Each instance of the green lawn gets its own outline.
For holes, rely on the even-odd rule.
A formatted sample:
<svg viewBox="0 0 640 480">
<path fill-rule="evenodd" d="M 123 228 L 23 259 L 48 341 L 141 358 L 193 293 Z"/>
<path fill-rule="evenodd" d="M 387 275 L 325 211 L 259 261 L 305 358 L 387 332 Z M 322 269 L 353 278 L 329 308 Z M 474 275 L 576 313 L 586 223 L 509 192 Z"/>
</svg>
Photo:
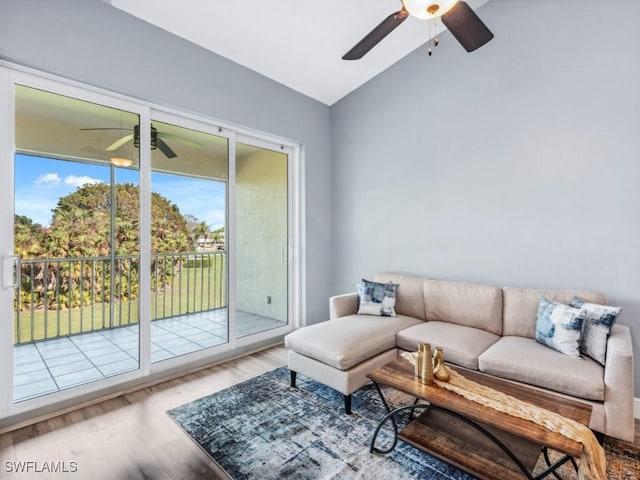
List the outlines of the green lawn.
<svg viewBox="0 0 640 480">
<path fill-rule="evenodd" d="M 139 318 L 139 299 L 113 303 L 113 323 L 109 324 L 111 303 L 95 303 L 78 308 L 54 310 L 24 310 L 14 314 L 14 344 L 23 343 L 73 334 L 137 323 Z M 151 316 L 152 320 L 219 308 L 226 306 L 226 290 L 225 269 L 219 266 L 184 268 L 165 291 L 153 291 L 151 295 Z"/>
</svg>

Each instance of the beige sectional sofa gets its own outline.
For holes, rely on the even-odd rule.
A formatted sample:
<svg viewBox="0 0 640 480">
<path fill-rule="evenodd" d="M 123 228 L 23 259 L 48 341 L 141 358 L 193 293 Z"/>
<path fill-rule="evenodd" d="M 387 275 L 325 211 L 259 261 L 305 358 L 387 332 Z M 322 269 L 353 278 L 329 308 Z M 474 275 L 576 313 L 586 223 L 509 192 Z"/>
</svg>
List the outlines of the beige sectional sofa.
<svg viewBox="0 0 640 480">
<path fill-rule="evenodd" d="M 587 402 L 593 407 L 590 425 L 591 429 L 622 440 L 634 441 L 633 400 L 633 355 L 629 327 L 615 323 L 608 338 L 605 367 L 588 357 L 576 358 L 566 355 L 539 343 L 534 339 L 538 302 L 542 296 L 567 304 L 573 296 L 579 296 L 588 302 L 606 305 L 606 298 L 598 292 L 499 287 L 472 283 L 436 280 L 400 274 L 384 273 L 375 275 L 375 282 L 392 282 L 398 285 L 394 317 L 357 315 L 358 295 L 354 293 L 332 297 L 330 301 L 330 320 L 297 330 L 285 337 L 292 387 L 298 372 L 344 393 L 346 412 L 351 411 L 351 394 L 368 382 L 367 373 L 394 359 L 404 350 L 415 351 L 420 341 L 443 347 L 446 361 L 461 367 L 551 391 Z"/>
</svg>

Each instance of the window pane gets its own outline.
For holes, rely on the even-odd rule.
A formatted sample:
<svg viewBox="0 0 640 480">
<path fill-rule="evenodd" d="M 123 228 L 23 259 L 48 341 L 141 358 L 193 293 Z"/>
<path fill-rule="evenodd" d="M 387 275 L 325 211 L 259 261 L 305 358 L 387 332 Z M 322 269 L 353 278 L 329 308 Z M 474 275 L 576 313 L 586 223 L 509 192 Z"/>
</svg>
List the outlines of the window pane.
<svg viewBox="0 0 640 480">
<path fill-rule="evenodd" d="M 16 89 L 15 218 L 14 252 L 20 256 L 20 280 L 14 299 L 14 401 L 20 401 L 111 376 L 138 368 L 138 274 L 139 236 L 138 151 L 131 141 L 126 140 L 139 120 L 136 114 L 19 85 Z M 112 157 L 127 158 L 131 163 L 125 169 L 111 162 Z"/>
<path fill-rule="evenodd" d="M 228 142 L 225 138 L 161 122 L 154 121 L 151 138 L 153 147 L 152 154 L 152 294 L 151 361 L 155 362 L 227 343 L 229 339 L 227 305 L 227 260 L 225 244 L 228 154 Z"/>
</svg>

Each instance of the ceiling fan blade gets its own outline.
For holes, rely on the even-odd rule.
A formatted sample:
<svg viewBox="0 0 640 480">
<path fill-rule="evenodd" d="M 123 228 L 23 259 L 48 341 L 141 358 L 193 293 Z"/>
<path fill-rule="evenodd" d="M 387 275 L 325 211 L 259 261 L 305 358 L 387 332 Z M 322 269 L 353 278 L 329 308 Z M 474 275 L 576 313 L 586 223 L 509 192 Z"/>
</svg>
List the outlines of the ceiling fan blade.
<svg viewBox="0 0 640 480">
<path fill-rule="evenodd" d="M 192 140 L 176 135 L 164 132 L 157 132 L 157 138 L 164 138 L 197 148 L 201 148 L 202 144 Z"/>
<path fill-rule="evenodd" d="M 367 53 L 389 34 L 407 18 L 409 14 L 407 10 L 403 7 L 403 9 L 390 15 L 386 18 L 370 32 L 342 57 L 343 60 L 357 60 L 361 58 Z"/>
<path fill-rule="evenodd" d="M 491 40 L 495 36 L 491 32 L 468 4 L 463 1 L 458 1 L 453 7 L 442 16 L 442 22 L 465 49 L 467 52 L 471 52 L 482 46 Z"/>
<path fill-rule="evenodd" d="M 134 136 L 132 133 L 121 138 L 112 144 L 105 148 L 106 151 L 111 151 L 115 150 L 131 140 L 133 140 Z"/>
<path fill-rule="evenodd" d="M 175 158 L 178 156 L 177 155 L 162 139 L 158 138 L 157 141 L 157 148 L 168 158 Z"/>
</svg>

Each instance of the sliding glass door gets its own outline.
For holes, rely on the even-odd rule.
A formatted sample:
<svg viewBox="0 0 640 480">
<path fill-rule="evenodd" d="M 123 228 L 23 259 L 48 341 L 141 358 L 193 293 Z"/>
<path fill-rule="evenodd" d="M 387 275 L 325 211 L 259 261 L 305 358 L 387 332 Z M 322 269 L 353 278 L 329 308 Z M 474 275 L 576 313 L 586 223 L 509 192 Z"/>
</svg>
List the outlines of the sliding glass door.
<svg viewBox="0 0 640 480">
<path fill-rule="evenodd" d="M 228 156 L 228 139 L 199 130 L 153 120 L 151 133 L 152 157 L 152 210 L 151 241 L 152 245 L 151 298 L 151 361 L 156 362 L 228 343 L 229 333 L 227 302 L 227 259 L 225 238 L 227 210 Z"/>
<path fill-rule="evenodd" d="M 14 258 L 15 278 L 13 324 L 13 400 L 17 402 L 55 392 L 136 369 L 139 365 L 139 173 L 138 149 L 124 141 L 139 122 L 138 114 L 28 87 L 17 85 L 15 89 L 14 220 Z"/>
<path fill-rule="evenodd" d="M 299 208 L 297 147 L 260 134 L 220 125 L 213 120 L 156 108 L 136 100 L 0 67 L 0 113 L 11 121 L 0 132 L 0 156 L 7 174 L 0 177 L 0 226 L 14 234 L 0 237 L 1 285 L 0 294 L 0 374 L 0 417 L 21 414 L 134 383 L 230 356 L 280 339 L 295 326 L 299 313 Z"/>
<path fill-rule="evenodd" d="M 289 320 L 289 257 L 290 253 L 289 236 L 289 153 L 284 147 L 246 139 L 236 144 L 235 187 L 236 253 L 236 337 L 241 338 L 288 326 Z"/>
</svg>

